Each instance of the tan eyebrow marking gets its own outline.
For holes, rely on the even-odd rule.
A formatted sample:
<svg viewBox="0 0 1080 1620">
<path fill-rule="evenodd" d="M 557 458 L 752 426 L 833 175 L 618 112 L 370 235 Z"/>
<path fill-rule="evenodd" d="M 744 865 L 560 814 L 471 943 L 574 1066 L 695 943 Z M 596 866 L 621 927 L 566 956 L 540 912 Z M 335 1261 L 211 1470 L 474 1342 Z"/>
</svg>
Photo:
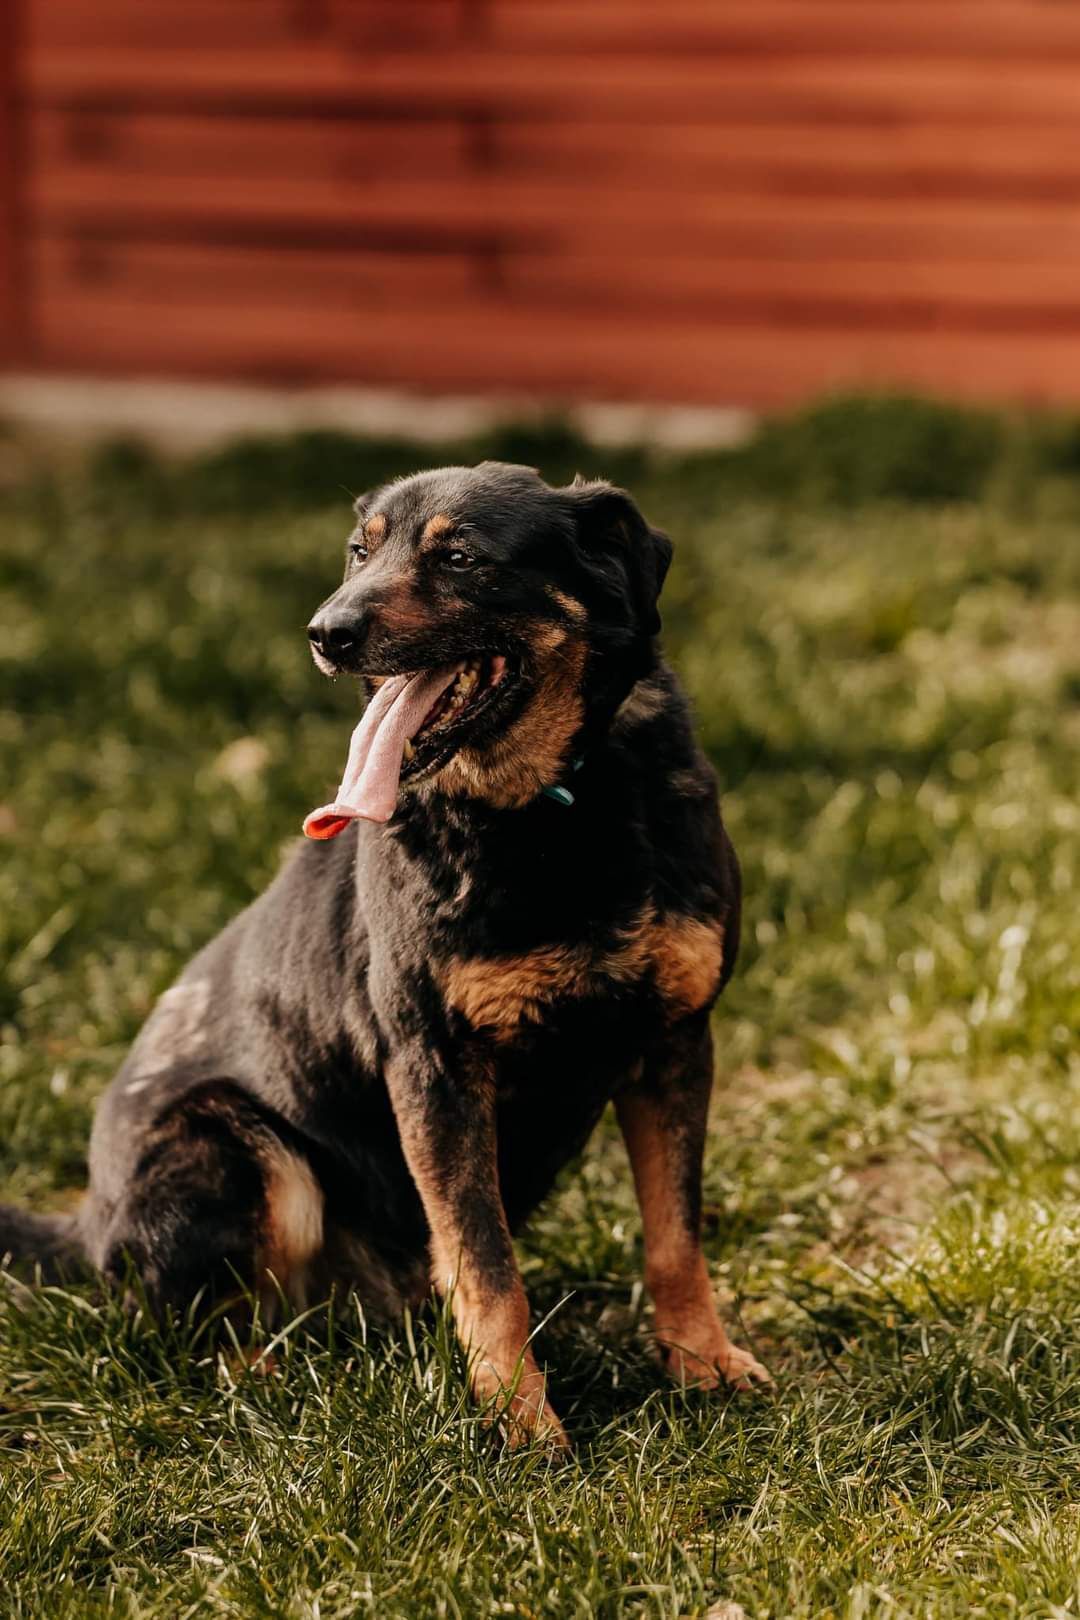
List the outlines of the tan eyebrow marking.
<svg viewBox="0 0 1080 1620">
<path fill-rule="evenodd" d="M 440 513 L 433 516 L 424 526 L 421 536 L 421 549 L 430 547 L 456 528 L 456 522 L 451 516 L 445 513 Z"/>
<path fill-rule="evenodd" d="M 378 541 L 384 537 L 386 529 L 386 519 L 384 513 L 376 513 L 364 523 L 364 536 L 370 541 Z"/>
</svg>

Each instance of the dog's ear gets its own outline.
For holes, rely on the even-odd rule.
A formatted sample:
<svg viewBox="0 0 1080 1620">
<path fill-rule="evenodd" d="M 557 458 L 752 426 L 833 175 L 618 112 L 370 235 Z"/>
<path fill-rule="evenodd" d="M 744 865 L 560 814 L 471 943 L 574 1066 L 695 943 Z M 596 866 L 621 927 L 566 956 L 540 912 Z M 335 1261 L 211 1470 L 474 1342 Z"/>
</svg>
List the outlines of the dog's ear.
<svg viewBox="0 0 1080 1620">
<path fill-rule="evenodd" d="M 672 558 L 673 546 L 668 536 L 650 526 L 628 493 L 604 481 L 588 481 L 579 476 L 562 493 L 569 498 L 579 551 L 587 567 L 609 596 L 622 597 L 635 616 L 639 632 L 651 637 L 661 630 L 658 600 Z"/>
</svg>

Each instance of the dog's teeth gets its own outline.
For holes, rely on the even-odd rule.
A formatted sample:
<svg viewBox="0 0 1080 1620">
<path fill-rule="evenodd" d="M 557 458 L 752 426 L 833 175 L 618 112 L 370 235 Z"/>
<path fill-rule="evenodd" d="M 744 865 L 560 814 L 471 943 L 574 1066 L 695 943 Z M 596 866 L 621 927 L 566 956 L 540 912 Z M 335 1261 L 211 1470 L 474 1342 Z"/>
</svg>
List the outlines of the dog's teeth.
<svg viewBox="0 0 1080 1620">
<path fill-rule="evenodd" d="M 415 753 L 415 749 L 411 741 L 407 739 L 404 744 L 403 754 L 405 761 L 411 761 Z"/>
</svg>

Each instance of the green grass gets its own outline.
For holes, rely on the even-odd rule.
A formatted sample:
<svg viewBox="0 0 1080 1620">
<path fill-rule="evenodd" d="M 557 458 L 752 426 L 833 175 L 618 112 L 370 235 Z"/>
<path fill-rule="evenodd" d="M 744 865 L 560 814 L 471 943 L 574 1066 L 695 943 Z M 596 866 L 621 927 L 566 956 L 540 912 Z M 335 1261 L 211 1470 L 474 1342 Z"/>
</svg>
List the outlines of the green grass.
<svg viewBox="0 0 1080 1620">
<path fill-rule="evenodd" d="M 22 1616 L 524 1616 L 697 1616 L 726 1598 L 753 1616 L 1052 1616 L 1080 1614 L 1080 764 L 1080 432 L 1072 421 L 1008 421 L 909 401 L 837 402 L 768 428 L 743 451 L 679 462 L 583 450 L 552 430 L 504 434 L 486 449 L 541 464 L 547 473 L 614 472 L 678 541 L 666 612 L 668 647 L 694 694 L 747 880 L 745 956 L 716 1020 L 721 1064 L 706 1174 L 708 1256 L 732 1315 L 778 1376 L 773 1395 L 712 1398 L 663 1388 L 649 1358 L 637 1219 L 620 1143 L 606 1125 L 519 1245 L 556 1401 L 577 1443 L 571 1461 L 500 1453 L 465 1398 L 462 1363 L 440 1315 L 380 1337 L 353 1311 L 329 1345 L 290 1329 L 275 1377 L 231 1372 L 181 1329 L 167 1336 L 86 1289 L 0 1297 L 0 1612 Z M 352 490 L 432 454 L 317 435 L 281 446 L 249 445 L 178 468 L 120 446 L 85 468 L 28 472 L 2 496 L 0 576 L 0 1194 L 41 1207 L 65 1207 L 79 1188 L 91 1108 L 148 1009 L 187 956 L 268 880 L 305 812 L 336 779 L 356 699 L 310 669 L 301 626 L 334 579 Z"/>
</svg>

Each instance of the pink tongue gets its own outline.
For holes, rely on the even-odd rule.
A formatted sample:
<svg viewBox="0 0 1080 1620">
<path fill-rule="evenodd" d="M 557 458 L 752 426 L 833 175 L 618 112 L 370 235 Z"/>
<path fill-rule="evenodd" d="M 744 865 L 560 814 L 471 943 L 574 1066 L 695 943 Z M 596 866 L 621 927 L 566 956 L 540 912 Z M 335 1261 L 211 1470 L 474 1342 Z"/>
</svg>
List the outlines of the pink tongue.
<svg viewBox="0 0 1080 1620">
<path fill-rule="evenodd" d="M 344 776 L 334 802 L 308 814 L 302 828 L 310 839 L 331 839 L 343 831 L 350 820 L 360 818 L 380 822 L 388 822 L 396 806 L 405 743 L 418 731 L 433 704 L 461 668 L 457 665 L 389 678 L 378 688 L 352 735 Z"/>
</svg>

